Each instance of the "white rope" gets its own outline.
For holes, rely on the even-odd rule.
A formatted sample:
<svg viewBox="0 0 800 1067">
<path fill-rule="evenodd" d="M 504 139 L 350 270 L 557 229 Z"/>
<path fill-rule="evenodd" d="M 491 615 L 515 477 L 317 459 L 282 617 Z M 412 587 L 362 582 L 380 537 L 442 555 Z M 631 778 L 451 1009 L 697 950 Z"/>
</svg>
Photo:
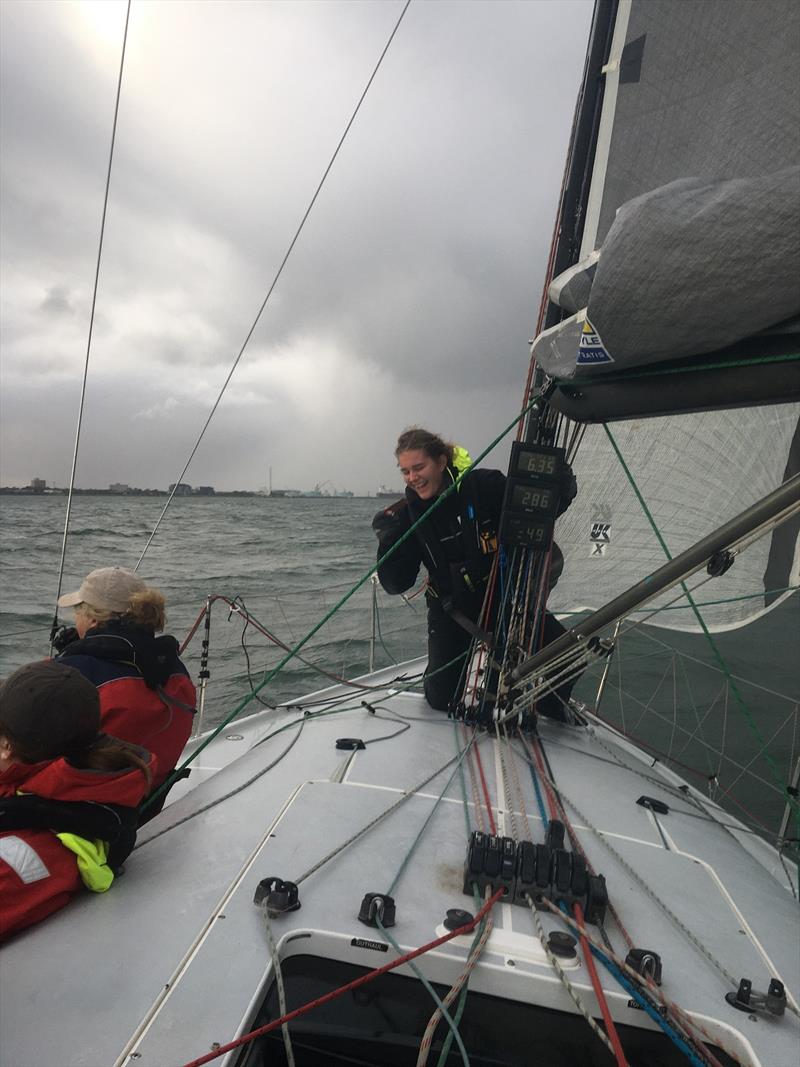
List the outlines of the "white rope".
<svg viewBox="0 0 800 1067">
<path fill-rule="evenodd" d="M 285 1016 L 288 1012 L 280 959 L 274 938 L 265 898 L 261 905 L 261 911 L 265 926 L 270 954 L 273 965 L 278 996 L 280 1017 Z M 283 1041 L 286 1055 L 287 1067 L 295 1067 L 295 1063 L 288 1023 L 284 1022 L 281 1026 Z"/>
</svg>

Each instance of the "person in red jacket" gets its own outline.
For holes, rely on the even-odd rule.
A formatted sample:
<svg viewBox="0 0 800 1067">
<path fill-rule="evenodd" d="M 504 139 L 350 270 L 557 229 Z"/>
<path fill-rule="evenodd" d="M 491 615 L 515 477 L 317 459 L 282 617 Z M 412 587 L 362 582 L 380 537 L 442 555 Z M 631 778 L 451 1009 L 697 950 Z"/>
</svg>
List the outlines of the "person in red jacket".
<svg viewBox="0 0 800 1067">
<path fill-rule="evenodd" d="M 178 641 L 171 635 L 155 636 L 165 628 L 165 599 L 158 590 L 148 586 L 135 573 L 117 566 L 92 570 L 77 591 L 59 597 L 60 607 L 74 607 L 76 627 L 57 640 L 58 660 L 78 670 L 99 689 L 102 728 L 114 736 L 146 748 L 156 756 L 159 769 L 152 788 L 157 789 L 172 772 L 191 733 L 197 692 L 178 654 Z M 146 817 L 154 815 L 160 805 L 150 804 Z"/>
<path fill-rule="evenodd" d="M 150 788 L 155 762 L 150 753 L 100 733 L 100 709 L 97 689 L 76 670 L 52 660 L 23 666 L 8 677 L 0 689 L 0 940 L 37 922 L 67 904 L 83 887 L 98 893 L 109 889 L 120 862 L 130 851 L 135 840 L 136 807 Z"/>
</svg>

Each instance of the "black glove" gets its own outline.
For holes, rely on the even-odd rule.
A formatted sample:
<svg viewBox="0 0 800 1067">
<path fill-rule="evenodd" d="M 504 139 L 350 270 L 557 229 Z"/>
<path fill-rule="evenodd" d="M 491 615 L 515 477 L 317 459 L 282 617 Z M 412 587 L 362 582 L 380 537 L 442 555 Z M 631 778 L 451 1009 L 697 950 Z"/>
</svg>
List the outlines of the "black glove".
<svg viewBox="0 0 800 1067">
<path fill-rule="evenodd" d="M 375 532 L 381 546 L 391 546 L 406 529 L 408 504 L 404 498 L 391 504 L 377 513 L 372 522 L 372 527 Z"/>
<path fill-rule="evenodd" d="M 75 627 L 69 627 L 65 625 L 59 628 L 53 636 L 52 641 L 53 647 L 56 653 L 60 654 L 71 644 L 80 639 Z"/>
<path fill-rule="evenodd" d="M 565 462 L 562 478 L 559 505 L 557 517 L 560 517 L 568 508 L 577 495 L 577 481 L 571 466 Z"/>
</svg>

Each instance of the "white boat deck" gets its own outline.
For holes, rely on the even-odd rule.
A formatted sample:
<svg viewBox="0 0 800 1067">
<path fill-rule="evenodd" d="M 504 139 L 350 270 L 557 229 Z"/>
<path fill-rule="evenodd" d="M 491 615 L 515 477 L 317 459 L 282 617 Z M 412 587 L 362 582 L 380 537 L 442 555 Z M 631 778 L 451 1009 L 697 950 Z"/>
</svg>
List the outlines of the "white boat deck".
<svg viewBox="0 0 800 1067">
<path fill-rule="evenodd" d="M 174 801 L 144 829 L 123 877 L 102 897 L 87 896 L 5 946 L 0 957 L 0 1063 L 3 1067 L 129 1064 L 142 1067 L 185 1063 L 247 1031 L 273 974 L 263 916 L 252 897 L 261 878 L 295 881 L 407 792 L 413 794 L 394 812 L 300 883 L 301 908 L 271 923 L 282 960 L 301 952 L 376 968 L 395 954 L 362 943 L 382 941 L 380 932 L 358 922 L 358 909 L 365 892 L 388 892 L 453 771 L 462 728 L 427 706 L 422 697 L 391 690 L 392 670 L 370 679 L 387 684 L 387 692 L 369 694 L 370 703 L 410 718 L 410 730 L 352 753 L 335 749 L 337 737 L 379 738 L 400 728 L 387 712 L 369 713 L 357 695 L 335 714 L 305 719 L 296 709 L 262 713 L 232 725 L 202 753 L 190 784 L 179 783 Z M 800 989 L 796 904 L 774 852 L 707 800 L 708 818 L 674 789 L 681 779 L 657 767 L 603 725 L 567 726 L 541 721 L 541 738 L 580 841 L 595 868 L 606 876 L 611 901 L 639 947 L 657 951 L 664 962 L 663 990 L 746 1064 L 782 1067 L 796 1063 L 800 1026 L 790 1010 L 781 1019 L 736 1011 L 723 998 L 732 987 L 710 956 L 737 980 L 748 977 L 759 991 L 778 976 L 795 999 Z M 448 908 L 475 909 L 462 889 L 467 833 L 460 780 L 457 771 L 392 892 L 398 908 L 394 937 L 406 950 L 440 937 Z M 495 927 L 470 981 L 470 990 L 574 1012 L 574 1006 L 545 958 L 528 908 L 499 904 L 493 910 Z M 513 803 L 505 796 L 498 743 L 484 733 L 478 745 L 499 833 L 511 833 Z M 511 748 L 526 810 L 513 813 L 518 835 L 543 841 L 543 825 L 528 765 L 516 741 Z M 429 979 L 450 985 L 463 967 L 471 938 L 459 938 L 420 958 L 419 965 Z M 602 979 L 615 1020 L 648 1029 L 655 1026 L 605 972 Z M 582 962 L 566 960 L 569 977 L 593 1015 L 598 1007 Z M 657 817 L 634 801 L 643 794 L 665 801 L 671 813 Z M 605 924 L 619 955 L 626 953 L 612 919 Z M 545 930 L 564 929 L 558 918 L 539 912 Z M 699 949 L 665 912 L 662 902 L 700 943 Z M 471 827 L 477 826 L 468 776 L 465 772 Z M 631 866 L 641 883 L 604 844 L 604 840 Z M 266 773 L 261 773 L 297 738 L 290 751 Z"/>
</svg>

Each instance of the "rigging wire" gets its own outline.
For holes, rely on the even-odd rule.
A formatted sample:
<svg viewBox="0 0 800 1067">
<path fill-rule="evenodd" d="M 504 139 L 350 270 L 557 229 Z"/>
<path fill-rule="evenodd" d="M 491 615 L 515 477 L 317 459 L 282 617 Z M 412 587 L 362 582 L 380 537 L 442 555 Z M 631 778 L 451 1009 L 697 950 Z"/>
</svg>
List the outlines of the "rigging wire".
<svg viewBox="0 0 800 1067">
<path fill-rule="evenodd" d="M 53 638 L 58 627 L 58 600 L 61 595 L 77 463 L 87 383 L 102 255 L 117 127 L 131 7 L 131 0 L 127 0 L 125 23 L 118 75 L 110 145 L 94 279 L 88 333 L 71 468 L 57 585 L 56 600 L 50 638 L 51 644 L 51 656 L 53 649 Z"/>
<path fill-rule="evenodd" d="M 661 1002 L 665 1009 L 681 1023 L 681 1029 L 698 1032 L 706 1042 L 719 1044 L 731 1059 L 739 1063 L 739 1057 L 723 1046 L 718 1037 L 714 1037 L 695 1019 L 689 1019 L 684 1011 L 675 1002 L 670 1000 L 663 991 L 649 976 L 641 974 L 620 958 L 607 946 L 600 946 L 594 939 L 586 926 L 570 916 L 549 899 L 543 896 L 542 904 L 555 916 L 562 920 L 577 934 L 581 934 L 593 950 L 610 960 L 634 982 L 638 991 L 642 992 L 641 985 L 643 978 L 646 982 L 648 993 Z M 721 1067 L 720 1063 L 708 1049 L 703 1046 L 702 1053 L 713 1067 Z M 693 1041 L 702 1044 L 696 1038 L 692 1037 Z"/>
<path fill-rule="evenodd" d="M 393 555 L 414 533 L 417 528 L 460 485 L 466 475 L 482 461 L 536 402 L 536 398 L 527 405 L 522 415 L 517 415 L 458 477 L 410 527 L 327 613 L 279 662 L 256 688 L 256 692 L 264 688 L 325 624 L 370 578 L 380 565 Z M 241 701 L 180 766 L 176 767 L 158 789 L 147 799 L 152 802 L 170 787 L 177 777 L 199 754 L 254 698 L 251 693 Z"/>
<path fill-rule="evenodd" d="M 794 810 L 796 815 L 800 814 L 800 806 L 796 798 L 791 795 L 772 756 L 768 751 L 760 730 L 747 705 L 719 648 L 684 582 L 680 582 L 693 609 L 698 622 L 709 644 L 713 654 L 730 685 L 737 705 L 742 712 L 749 727 L 760 747 L 761 753 L 766 761 L 787 802 Z M 673 558 L 667 545 L 608 425 L 603 422 L 603 428 L 657 539 L 668 559 Z"/>
<path fill-rule="evenodd" d="M 558 794 L 560 800 L 573 811 L 580 821 L 613 856 L 625 871 L 656 904 L 707 961 L 713 966 L 732 988 L 736 988 L 739 982 L 651 887 L 611 843 L 606 835 L 601 832 L 560 788 Z M 547 772 L 540 766 L 539 771 L 548 787 L 556 789 L 551 772 Z M 791 994 L 787 992 L 787 1010 L 799 1016 L 800 1012 Z M 768 961 L 768 966 L 775 972 L 774 966 Z"/>
<path fill-rule="evenodd" d="M 295 246 L 352 126 L 410 5 L 411 0 L 406 0 L 402 10 L 379 57 L 307 207 L 301 219 L 257 313 L 238 352 L 201 431 L 153 529 L 134 569 L 138 570 L 150 545 L 154 538 L 177 490 L 178 485 L 183 479 L 245 351 L 255 331 L 270 298 L 283 272 L 285 266 Z"/>
</svg>

